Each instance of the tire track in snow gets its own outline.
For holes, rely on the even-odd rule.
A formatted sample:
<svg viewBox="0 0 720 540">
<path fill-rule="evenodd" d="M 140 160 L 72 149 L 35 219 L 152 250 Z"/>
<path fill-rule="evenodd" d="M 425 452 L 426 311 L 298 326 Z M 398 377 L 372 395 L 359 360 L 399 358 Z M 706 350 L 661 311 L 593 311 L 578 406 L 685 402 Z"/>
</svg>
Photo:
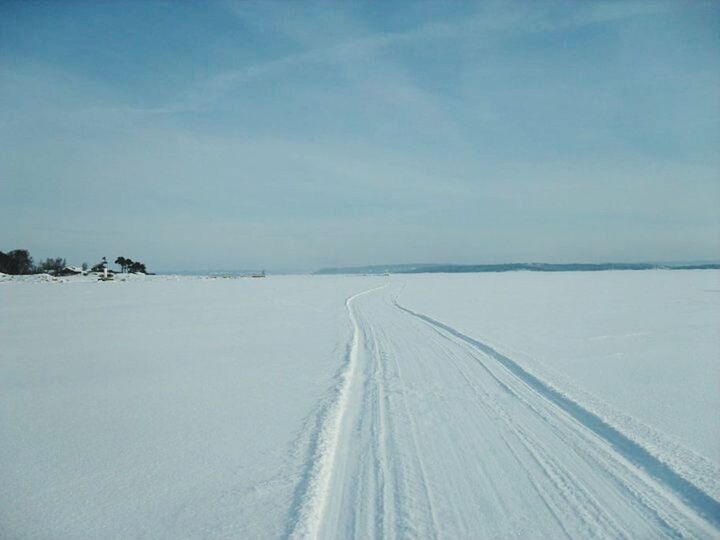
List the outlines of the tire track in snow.
<svg viewBox="0 0 720 540">
<path fill-rule="evenodd" d="M 509 440 L 507 436 L 501 433 L 500 435 L 505 447 L 513 456 L 518 466 L 524 470 L 538 495 L 541 498 L 558 525 L 563 532 L 566 538 L 573 538 L 565 526 L 557 511 L 539 485 L 532 477 L 531 472 Z M 507 423 L 510 424 L 505 412 L 494 406 L 492 398 L 488 393 L 481 390 L 478 386 L 460 365 L 458 361 L 454 358 L 452 354 L 448 354 L 447 357 L 455 368 L 460 374 L 467 384 L 481 399 L 492 412 Z M 516 433 L 518 428 L 512 426 Z M 487 371 L 485 365 L 480 366 Z M 527 446 L 524 447 L 528 450 Z"/>
<path fill-rule="evenodd" d="M 307 485 L 293 530 L 289 535 L 290 538 L 318 538 L 322 524 L 337 453 L 342 425 L 349 396 L 355 373 L 360 344 L 360 336 L 361 330 L 353 306 L 354 301 L 360 297 L 388 286 L 382 285 L 356 294 L 348 298 L 345 303 L 352 326 L 353 332 L 346 356 L 346 365 L 336 388 L 336 397 L 330 406 L 320 428 L 313 462 L 308 476 Z"/>
<path fill-rule="evenodd" d="M 621 527 L 603 505 L 566 469 L 549 448 L 511 414 L 500 405 L 461 366 L 452 349 L 458 346 L 457 342 L 437 328 L 430 326 L 442 339 L 453 346 L 444 346 L 440 343 L 445 352 L 444 357 L 448 359 L 473 391 L 479 396 L 482 407 L 493 412 L 495 417 L 503 422 L 512 432 L 516 440 L 530 459 L 544 474 L 563 501 L 562 507 L 552 503 L 547 491 L 541 489 L 533 477 L 527 461 L 522 459 L 517 450 L 506 436 L 500 433 L 508 450 L 514 457 L 519 467 L 524 470 L 539 496 L 545 503 L 568 538 L 574 537 L 567 530 L 564 520 L 569 518 L 561 519 L 557 510 L 571 508 L 572 518 L 580 520 L 587 528 L 587 533 L 606 535 L 610 534 L 612 538 L 629 538 L 633 536 Z M 549 411 L 540 410 L 493 373 L 476 351 L 464 342 L 460 342 L 472 360 L 501 388 L 517 402 L 521 402 L 538 417 L 543 419 L 558 437 L 568 446 L 577 450 L 578 455 L 582 455 L 584 460 L 589 448 L 580 444 L 552 422 L 549 418 Z M 670 537 L 682 537 L 679 533 L 664 520 L 652 505 L 642 504 L 644 510 L 653 516 L 653 522 L 661 525 Z M 622 482 L 619 488 L 639 500 L 640 496 Z M 593 461 L 592 467 L 608 467 L 605 462 Z M 594 443 L 583 439 L 595 451 Z M 614 484 L 619 480 L 611 474 Z"/>
<path fill-rule="evenodd" d="M 720 529 L 720 503 L 683 477 L 666 464 L 658 459 L 639 444 L 629 438 L 599 417 L 528 372 L 516 362 L 488 345 L 464 334 L 454 328 L 432 318 L 404 307 L 395 300 L 394 305 L 402 311 L 436 328 L 444 331 L 496 361 L 519 380 L 539 395 L 551 402 L 609 444 L 616 452 L 664 486 L 677 496 L 694 511 L 715 527 Z"/>
<path fill-rule="evenodd" d="M 515 461 L 518 467 L 524 471 L 538 498 L 544 505 L 565 537 L 573 538 L 559 512 L 559 507 L 534 477 L 530 463 L 534 463 L 542 471 L 557 493 L 564 498 L 563 508 L 572 508 L 573 517 L 585 524 L 587 534 L 609 535 L 614 538 L 631 538 L 614 521 L 611 517 L 574 478 L 560 467 L 549 451 L 545 450 L 541 442 L 534 438 L 514 419 L 512 415 L 495 401 L 490 393 L 483 388 L 461 365 L 459 354 L 471 359 L 508 395 L 519 401 L 524 399 L 494 375 L 485 365 L 462 347 L 458 349 L 459 344 L 434 327 L 429 327 L 438 337 L 430 340 L 443 352 L 437 359 L 448 361 L 460 375 L 472 392 L 477 395 L 479 408 L 499 423 L 504 424 L 512 434 L 511 437 L 499 430 L 498 438 Z M 430 336 L 426 333 L 422 333 L 426 337 Z"/>
<path fill-rule="evenodd" d="M 430 538 L 437 538 L 439 529 L 436 514 L 432 500 L 432 496 L 426 467 L 421 454 L 418 439 L 416 421 L 409 408 L 406 395 L 403 388 L 400 392 L 405 413 L 409 423 L 414 453 L 419 466 L 420 478 L 428 508 L 430 516 L 432 531 Z M 404 380 L 402 370 L 394 354 L 392 357 L 396 372 L 404 387 Z"/>
</svg>

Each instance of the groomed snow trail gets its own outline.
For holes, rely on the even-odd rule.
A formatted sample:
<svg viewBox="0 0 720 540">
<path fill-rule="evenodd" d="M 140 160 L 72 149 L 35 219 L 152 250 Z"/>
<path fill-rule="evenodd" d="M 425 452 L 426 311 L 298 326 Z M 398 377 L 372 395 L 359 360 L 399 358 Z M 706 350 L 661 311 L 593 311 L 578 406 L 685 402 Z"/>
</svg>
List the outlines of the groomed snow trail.
<svg viewBox="0 0 720 540">
<path fill-rule="evenodd" d="M 292 536 L 314 538 L 715 538 L 719 537 L 720 504 L 576 404 L 544 385 L 512 360 L 424 314 L 416 313 L 396 302 L 390 286 L 362 292 L 346 301 L 353 330 L 345 367 L 318 434 L 317 451 L 309 473 L 308 485 Z"/>
<path fill-rule="evenodd" d="M 342 425 L 358 363 L 360 328 L 352 306 L 355 299 L 384 287 L 378 287 L 355 294 L 346 300 L 346 305 L 353 328 L 351 342 L 347 351 L 346 365 L 340 377 L 340 381 L 335 390 L 336 396 L 335 400 L 329 403 L 317 439 L 314 461 L 310 469 L 304 503 L 300 509 L 296 525 L 290 536 L 298 538 L 317 537 L 327 502 L 330 483 L 337 456 Z"/>
</svg>

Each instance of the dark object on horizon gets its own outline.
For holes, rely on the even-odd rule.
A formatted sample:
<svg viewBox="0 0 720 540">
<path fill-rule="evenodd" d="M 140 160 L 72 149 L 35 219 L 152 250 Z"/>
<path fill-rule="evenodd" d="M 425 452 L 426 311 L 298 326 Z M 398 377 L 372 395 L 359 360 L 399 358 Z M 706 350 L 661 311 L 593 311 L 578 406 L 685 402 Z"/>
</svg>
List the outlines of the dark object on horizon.
<svg viewBox="0 0 720 540">
<path fill-rule="evenodd" d="M 105 268 L 107 268 L 107 261 L 106 257 L 103 257 L 100 263 L 94 265 L 91 269 L 92 272 L 104 272 Z"/>
<path fill-rule="evenodd" d="M 676 265 L 666 265 L 647 263 L 608 263 L 590 264 L 576 263 L 564 264 L 542 263 L 511 263 L 507 264 L 465 265 L 439 264 L 409 264 L 337 268 L 326 268 L 316 271 L 315 274 L 377 274 L 394 273 L 398 274 L 419 273 L 471 273 L 494 272 L 523 271 L 549 272 L 588 271 L 666 269 L 670 270 L 711 269 L 720 269 L 720 264 Z"/>
<path fill-rule="evenodd" d="M 141 273 L 146 274 L 147 272 L 145 264 L 138 262 L 131 262 L 128 268 L 128 272 L 133 273 Z"/>
<path fill-rule="evenodd" d="M 35 270 L 32 257 L 30 256 L 29 251 L 17 249 L 6 253 L 0 252 L 0 272 L 12 275 L 21 275 L 32 274 Z"/>
<path fill-rule="evenodd" d="M 686 265 L 672 266 L 668 268 L 676 270 L 697 270 L 716 269 L 720 269 L 720 264 L 708 263 L 704 263 L 706 264 Z"/>
<path fill-rule="evenodd" d="M 127 267 L 127 263 L 131 261 L 122 256 L 120 256 L 116 258 L 115 263 L 121 267 L 121 273 L 125 273 Z"/>
<path fill-rule="evenodd" d="M 59 258 L 48 258 L 37 266 L 36 272 L 41 273 L 45 273 L 58 276 L 63 270 L 67 268 L 66 261 L 64 258 L 57 257 Z M 68 273 L 63 275 L 69 275 Z"/>
<path fill-rule="evenodd" d="M 24 275 L 36 273 L 45 273 L 58 276 L 76 275 L 88 271 L 88 264 L 84 262 L 81 270 L 76 267 L 67 266 L 65 259 L 60 257 L 47 259 L 36 266 L 28 250 L 17 249 L 6 253 L 0 252 L 0 273 L 12 275 Z M 115 261 L 121 268 L 121 272 L 140 273 L 151 275 L 147 270 L 145 264 L 123 257 L 118 257 Z M 107 268 L 109 274 L 116 273 L 108 268 L 107 258 L 103 257 L 101 261 L 90 268 L 91 272 L 104 274 Z"/>
<path fill-rule="evenodd" d="M 79 269 L 72 267 L 71 267 L 66 266 L 61 269 L 57 271 L 55 275 L 58 276 L 67 276 L 83 274 L 83 271 Z"/>
<path fill-rule="evenodd" d="M 148 274 L 145 264 L 140 262 L 132 261 L 131 259 L 120 256 L 115 260 L 115 264 L 118 264 L 121 268 L 121 273 L 139 273 Z"/>
</svg>

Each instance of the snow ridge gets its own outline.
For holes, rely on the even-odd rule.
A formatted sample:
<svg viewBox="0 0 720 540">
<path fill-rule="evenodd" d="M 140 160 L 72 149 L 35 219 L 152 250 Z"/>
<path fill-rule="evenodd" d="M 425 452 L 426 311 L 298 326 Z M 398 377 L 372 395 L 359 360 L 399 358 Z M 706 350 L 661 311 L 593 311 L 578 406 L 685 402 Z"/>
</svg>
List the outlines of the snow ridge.
<svg viewBox="0 0 720 540">
<path fill-rule="evenodd" d="M 331 403 L 321 424 L 316 451 L 305 494 L 295 526 L 289 536 L 291 538 L 318 538 L 327 502 L 330 484 L 335 464 L 341 429 L 356 369 L 361 331 L 353 306 L 354 301 L 359 297 L 388 286 L 384 285 L 360 292 L 348 298 L 345 303 L 352 326 L 353 332 L 346 356 L 346 366 L 335 389 L 336 399 Z"/>
<path fill-rule="evenodd" d="M 656 457 L 640 444 L 626 436 L 599 416 L 585 408 L 526 370 L 516 362 L 488 345 L 470 337 L 451 327 L 428 316 L 411 310 L 402 306 L 395 300 L 395 307 L 431 325 L 448 333 L 475 348 L 498 362 L 519 379 L 539 394 L 562 409 L 585 427 L 606 441 L 622 456 L 676 494 L 691 508 L 716 527 L 720 527 L 720 503 L 673 469 L 667 464 Z"/>
</svg>

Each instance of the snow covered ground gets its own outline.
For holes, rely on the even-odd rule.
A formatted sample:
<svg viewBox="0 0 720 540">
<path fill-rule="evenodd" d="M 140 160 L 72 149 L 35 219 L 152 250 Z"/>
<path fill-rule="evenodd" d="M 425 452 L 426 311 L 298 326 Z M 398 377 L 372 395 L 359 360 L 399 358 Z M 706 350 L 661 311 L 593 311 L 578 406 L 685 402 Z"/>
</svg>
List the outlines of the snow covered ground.
<svg viewBox="0 0 720 540">
<path fill-rule="evenodd" d="M 0 287 L 0 538 L 160 538 L 397 537 L 442 538 L 719 537 L 720 521 L 720 271 L 645 271 L 543 274 L 533 273 L 389 276 L 295 276 L 246 279 L 147 277 L 104 283 L 80 277 L 57 282 L 43 278 L 2 278 Z"/>
<path fill-rule="evenodd" d="M 624 428 L 660 452 L 666 451 L 669 460 L 673 441 L 701 456 L 720 462 L 720 414 L 710 414 L 720 410 L 720 272 L 716 271 L 657 271 L 605 272 L 474 274 L 445 275 L 441 287 L 434 286 L 429 275 L 403 279 L 401 298 L 402 302 L 494 347 L 550 383 Z M 714 485 L 714 496 L 720 497 L 720 477 L 701 477 L 696 480 Z"/>
</svg>

